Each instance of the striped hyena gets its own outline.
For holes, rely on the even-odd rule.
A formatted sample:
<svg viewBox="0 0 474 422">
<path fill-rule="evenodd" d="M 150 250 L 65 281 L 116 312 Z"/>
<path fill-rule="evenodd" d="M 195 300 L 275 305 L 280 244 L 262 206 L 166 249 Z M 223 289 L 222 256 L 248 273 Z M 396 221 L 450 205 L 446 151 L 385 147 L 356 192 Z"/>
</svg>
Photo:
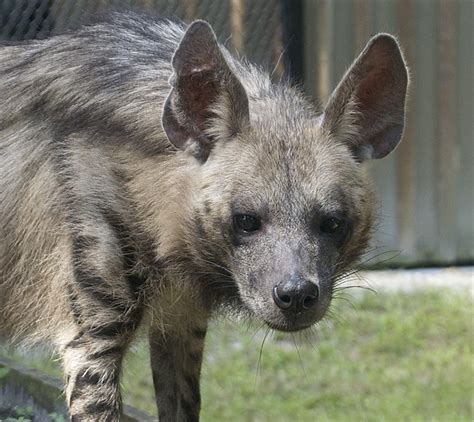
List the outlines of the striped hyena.
<svg viewBox="0 0 474 422">
<path fill-rule="evenodd" d="M 372 39 L 341 80 L 323 111 L 315 110 L 297 89 L 284 82 L 274 83 L 267 72 L 232 56 L 220 45 L 208 23 L 196 20 L 189 27 L 134 14 L 114 14 L 109 22 L 92 25 L 70 34 L 0 48 L 0 324 L 0 335 L 14 342 L 47 342 L 62 355 L 66 396 L 72 421 L 118 420 L 121 409 L 119 381 L 122 358 L 139 327 L 149 334 L 152 372 L 161 421 L 197 421 L 200 407 L 199 376 L 208 319 L 224 308 L 244 312 L 276 330 L 295 331 L 310 327 L 323 317 L 330 303 L 335 279 L 350 269 L 366 247 L 374 217 L 374 200 L 363 162 L 387 155 L 399 143 L 403 131 L 407 72 L 398 44 L 392 36 L 382 33 Z"/>
</svg>

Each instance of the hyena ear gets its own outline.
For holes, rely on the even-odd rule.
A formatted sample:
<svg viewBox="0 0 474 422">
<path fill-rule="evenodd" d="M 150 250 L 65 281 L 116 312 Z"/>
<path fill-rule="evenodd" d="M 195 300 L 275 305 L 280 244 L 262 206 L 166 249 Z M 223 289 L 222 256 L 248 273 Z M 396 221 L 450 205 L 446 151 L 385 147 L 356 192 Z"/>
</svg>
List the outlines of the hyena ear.
<svg viewBox="0 0 474 422">
<path fill-rule="evenodd" d="M 402 136 L 404 125 L 405 103 L 408 80 L 407 68 L 398 44 L 393 36 L 386 34 L 379 34 L 371 39 L 361 54 L 354 62 L 332 94 L 324 113 L 322 124 L 324 128 L 336 138 L 343 139 L 348 142 L 355 157 L 361 161 L 371 158 L 382 158 L 391 152 L 398 144 Z"/>
<path fill-rule="evenodd" d="M 240 132 L 249 122 L 248 99 L 244 88 L 229 67 L 218 44 L 215 34 L 209 24 L 203 21 L 197 20 L 190 25 L 175 52 L 172 60 L 173 74 L 170 80 L 171 91 L 165 103 L 162 118 L 162 124 L 169 141 L 178 148 L 188 151 L 201 161 L 206 161 L 215 142 L 223 138 L 230 138 Z"/>
</svg>

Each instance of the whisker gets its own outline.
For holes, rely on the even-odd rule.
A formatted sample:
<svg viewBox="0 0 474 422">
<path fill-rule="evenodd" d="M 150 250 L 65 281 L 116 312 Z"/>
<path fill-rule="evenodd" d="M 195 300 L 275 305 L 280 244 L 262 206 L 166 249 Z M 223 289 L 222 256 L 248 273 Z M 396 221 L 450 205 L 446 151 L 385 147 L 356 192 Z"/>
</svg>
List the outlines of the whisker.
<svg viewBox="0 0 474 422">
<path fill-rule="evenodd" d="M 303 360 L 302 360 L 300 352 L 294 337 L 293 333 L 291 333 L 291 338 L 292 336 L 293 343 L 296 349 L 299 359 L 304 375 L 306 379 L 308 379 L 306 371 L 304 367 Z"/>
<path fill-rule="evenodd" d="M 333 290 L 333 292 L 343 291 L 345 290 L 352 289 L 356 288 L 366 290 L 372 293 L 377 294 L 378 294 L 377 290 L 374 289 L 374 288 L 366 286 L 354 285 L 350 285 L 348 286 L 341 286 L 343 287 L 336 286 Z"/>
<path fill-rule="evenodd" d="M 257 383 L 258 374 L 259 374 L 261 370 L 261 362 L 264 344 L 268 335 L 270 332 L 270 328 L 267 328 L 266 332 L 263 338 L 260 348 L 258 360 L 257 365 L 257 367 L 255 379 L 255 386 Z"/>
</svg>

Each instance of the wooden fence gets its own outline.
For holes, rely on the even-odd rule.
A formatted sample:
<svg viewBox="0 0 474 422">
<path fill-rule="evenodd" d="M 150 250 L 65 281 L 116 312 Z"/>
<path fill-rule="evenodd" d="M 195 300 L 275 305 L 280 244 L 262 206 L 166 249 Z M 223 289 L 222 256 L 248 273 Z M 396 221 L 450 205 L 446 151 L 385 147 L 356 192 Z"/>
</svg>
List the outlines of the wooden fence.
<svg viewBox="0 0 474 422">
<path fill-rule="evenodd" d="M 353 0 L 305 0 L 304 5 L 304 69 L 305 87 L 308 93 L 324 101 L 351 62 L 372 35 L 378 32 L 390 32 L 398 37 L 410 67 L 411 81 L 406 131 L 402 143 L 395 153 L 385 160 L 374 162 L 372 167 L 381 200 L 380 225 L 376 237 L 376 244 L 401 253 L 392 263 L 414 265 L 472 263 L 474 258 L 473 131 L 473 2 L 469 0 Z"/>
</svg>

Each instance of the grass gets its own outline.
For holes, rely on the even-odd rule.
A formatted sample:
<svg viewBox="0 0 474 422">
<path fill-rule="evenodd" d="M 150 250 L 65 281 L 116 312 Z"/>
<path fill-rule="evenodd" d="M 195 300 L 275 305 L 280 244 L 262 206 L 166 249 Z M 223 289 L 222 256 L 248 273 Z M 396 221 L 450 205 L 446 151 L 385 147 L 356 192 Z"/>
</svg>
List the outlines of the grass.
<svg viewBox="0 0 474 422">
<path fill-rule="evenodd" d="M 223 323 L 214 325 L 207 339 L 206 356 L 203 369 L 203 421 L 363 421 L 473 421 L 473 326 L 472 297 L 468 294 L 450 292 L 426 291 L 409 294 L 364 294 L 352 300 L 354 308 L 341 301 L 334 302 L 334 312 L 338 321 L 323 323 L 310 338 L 275 333 L 268 335 L 263 345 L 266 330 L 244 329 L 237 324 Z M 146 347 L 140 344 L 127 358 L 124 375 L 124 393 L 126 402 L 155 414 L 152 384 Z M 33 362 L 44 370 L 46 362 Z M 50 366 L 50 372 L 58 371 Z"/>
</svg>

